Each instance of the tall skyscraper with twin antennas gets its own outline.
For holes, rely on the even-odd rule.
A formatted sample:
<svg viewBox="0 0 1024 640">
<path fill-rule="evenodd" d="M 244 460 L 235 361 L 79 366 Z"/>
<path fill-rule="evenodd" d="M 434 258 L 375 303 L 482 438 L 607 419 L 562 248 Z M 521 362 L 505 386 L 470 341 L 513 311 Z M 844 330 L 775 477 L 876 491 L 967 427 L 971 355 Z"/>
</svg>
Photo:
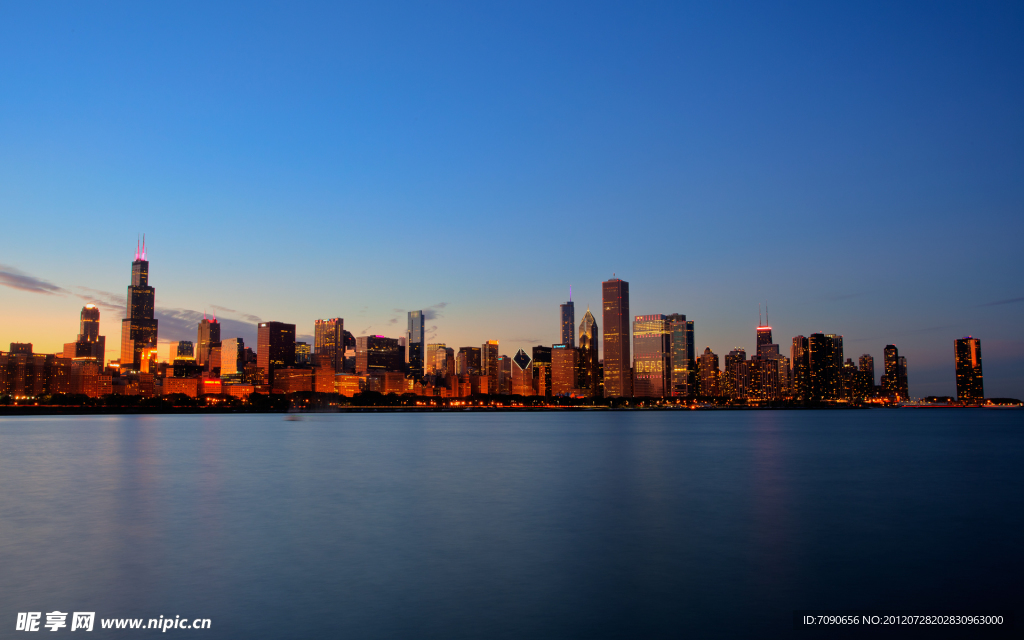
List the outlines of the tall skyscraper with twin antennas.
<svg viewBox="0 0 1024 640">
<path fill-rule="evenodd" d="M 148 284 L 149 263 L 146 257 L 145 237 L 138 246 L 132 266 L 132 282 L 127 291 L 127 317 L 122 321 L 120 362 L 122 370 L 140 371 L 143 351 L 149 349 L 156 349 L 157 343 L 158 321 L 154 319 L 155 303 L 155 289 Z"/>
</svg>

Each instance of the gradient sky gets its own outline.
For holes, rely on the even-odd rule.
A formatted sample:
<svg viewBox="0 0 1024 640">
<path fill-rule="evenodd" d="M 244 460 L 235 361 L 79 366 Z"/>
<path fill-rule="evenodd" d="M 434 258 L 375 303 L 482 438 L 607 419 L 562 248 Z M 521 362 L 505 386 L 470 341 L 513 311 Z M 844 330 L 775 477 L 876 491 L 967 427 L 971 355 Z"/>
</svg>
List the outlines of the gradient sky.
<svg viewBox="0 0 1024 640">
<path fill-rule="evenodd" d="M 1024 258 L 1024 3 L 537 3 L 394 4 L 380 3 L 9 3 L 0 4 L 0 218 L 0 349 L 13 341 L 33 342 L 37 352 L 55 352 L 74 338 L 83 302 L 100 303 L 109 356 L 114 358 L 137 235 L 146 232 L 162 340 L 195 339 L 195 322 L 206 308 L 225 321 L 221 337 L 241 336 L 254 345 L 256 319 L 296 322 L 299 334 L 311 334 L 315 318 L 342 316 L 351 332 L 401 335 L 407 309 L 429 309 L 430 338 L 457 347 L 499 338 L 502 352 L 558 341 L 558 308 L 572 284 L 578 321 L 589 303 L 600 324 L 600 283 L 614 274 L 630 282 L 632 314 L 683 313 L 695 321 L 698 350 L 754 349 L 758 302 L 768 302 L 776 340 L 787 354 L 792 336 L 820 331 L 843 334 L 847 357 L 880 356 L 889 342 L 908 358 L 911 395 L 954 394 L 953 339 L 969 334 L 982 338 L 987 395 L 1024 397 Z"/>
</svg>

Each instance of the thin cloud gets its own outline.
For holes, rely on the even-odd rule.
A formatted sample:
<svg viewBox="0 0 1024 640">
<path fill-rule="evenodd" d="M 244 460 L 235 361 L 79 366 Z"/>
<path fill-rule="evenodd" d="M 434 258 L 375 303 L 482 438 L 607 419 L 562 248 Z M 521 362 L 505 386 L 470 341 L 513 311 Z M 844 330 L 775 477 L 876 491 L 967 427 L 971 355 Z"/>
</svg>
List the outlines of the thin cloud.
<svg viewBox="0 0 1024 640">
<path fill-rule="evenodd" d="M 0 285 L 19 290 L 35 293 L 39 293 L 49 295 L 55 295 L 67 293 L 64 289 L 40 278 L 35 277 L 25 273 L 12 266 L 4 265 L 0 264 Z"/>
<path fill-rule="evenodd" d="M 448 302 L 441 302 L 423 309 L 425 320 L 429 320 L 444 317 L 442 311 L 444 309 L 448 306 Z"/>
<path fill-rule="evenodd" d="M 74 288 L 87 293 L 74 293 L 75 296 L 81 299 L 94 304 L 109 311 L 123 311 L 126 307 L 126 300 L 125 296 L 106 291 L 98 290 L 82 286 L 77 286 Z"/>
<path fill-rule="evenodd" d="M 1018 297 L 1014 298 L 1005 300 L 997 301 L 979 305 L 979 307 L 988 307 L 1019 303 L 1024 301 L 1024 297 Z"/>
<path fill-rule="evenodd" d="M 203 312 L 189 309 L 161 308 L 157 307 L 154 316 L 159 322 L 158 331 L 161 340 L 165 339 L 175 342 L 179 340 L 189 340 L 194 342 L 197 338 L 198 326 L 203 317 Z M 256 323 L 246 322 L 230 318 L 218 318 L 221 328 L 221 339 L 242 338 L 244 343 L 251 346 L 256 346 L 257 330 Z"/>
</svg>

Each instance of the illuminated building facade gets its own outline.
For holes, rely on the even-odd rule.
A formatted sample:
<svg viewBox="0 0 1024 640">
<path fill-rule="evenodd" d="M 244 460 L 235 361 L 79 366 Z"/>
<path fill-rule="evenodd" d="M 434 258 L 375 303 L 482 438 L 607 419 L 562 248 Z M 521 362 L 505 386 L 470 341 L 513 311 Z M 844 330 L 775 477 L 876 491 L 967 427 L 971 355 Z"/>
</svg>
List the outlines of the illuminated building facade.
<svg viewBox="0 0 1024 640">
<path fill-rule="evenodd" d="M 444 367 L 444 357 L 442 356 L 438 360 L 438 355 L 439 351 L 443 353 L 446 348 L 446 343 L 431 343 L 426 346 L 425 365 L 425 373 L 429 374 L 437 372 Z"/>
<path fill-rule="evenodd" d="M 312 351 L 310 346 L 307 342 L 295 342 L 295 364 L 299 366 L 304 366 L 312 364 Z"/>
<path fill-rule="evenodd" d="M 551 347 L 551 395 L 562 396 L 572 395 L 576 389 L 576 366 L 577 350 L 570 344 L 556 344 Z"/>
<path fill-rule="evenodd" d="M 279 367 L 274 369 L 273 389 L 282 393 L 293 393 L 313 390 L 313 370 L 306 368 L 284 367 Z"/>
<path fill-rule="evenodd" d="M 842 398 L 842 381 L 843 341 L 842 337 L 834 334 L 827 334 L 815 333 L 810 336 L 808 341 L 809 349 L 810 377 L 810 399 L 814 402 L 833 402 Z"/>
<path fill-rule="evenodd" d="M 697 367 L 694 337 L 694 321 L 687 321 L 685 314 L 671 314 L 667 316 L 668 328 L 671 335 L 671 378 L 669 382 L 671 395 L 682 397 L 690 397 L 699 392 L 696 386 Z"/>
<path fill-rule="evenodd" d="M 319 356 L 325 356 L 327 364 L 337 373 L 343 372 L 344 368 L 345 348 L 344 322 L 342 318 L 334 318 L 330 319 L 319 319 L 315 321 L 314 342 L 315 353 Z M 325 362 L 321 358 L 321 363 Z"/>
<path fill-rule="evenodd" d="M 377 335 L 370 336 L 360 336 L 356 338 L 356 374 L 362 374 L 376 371 L 399 372 L 404 372 L 405 365 L 404 358 L 404 351 L 398 339 Z"/>
<path fill-rule="evenodd" d="M 582 393 L 590 397 L 597 397 L 600 391 L 599 374 L 599 328 L 589 306 L 579 327 L 579 346 L 577 352 L 577 374 L 576 387 Z"/>
<path fill-rule="evenodd" d="M 903 361 L 902 372 L 898 348 L 891 344 L 884 348 L 883 357 L 884 371 L 881 382 L 882 392 L 885 397 L 895 401 L 907 400 L 904 381 L 906 377 L 905 372 L 905 360 Z"/>
<path fill-rule="evenodd" d="M 620 279 L 614 278 L 602 283 L 603 328 L 603 380 L 605 397 L 629 397 L 633 395 L 632 386 L 629 293 L 629 283 Z"/>
<path fill-rule="evenodd" d="M 408 372 L 414 379 L 418 380 L 424 376 L 424 356 L 425 318 L 422 310 L 408 311 L 406 338 Z"/>
<path fill-rule="evenodd" d="M 809 341 L 807 337 L 800 335 L 792 338 L 791 357 L 792 377 L 790 394 L 792 398 L 801 402 L 806 402 L 810 400 L 810 354 Z"/>
<path fill-rule="evenodd" d="M 155 289 L 148 284 L 149 263 L 146 259 L 145 242 L 138 246 L 132 266 L 132 282 L 127 291 L 127 317 L 122 321 L 120 361 L 122 371 L 140 371 L 143 350 L 155 349 L 157 345 L 158 321 L 154 319 L 155 301 Z"/>
<path fill-rule="evenodd" d="M 481 353 L 481 348 L 477 347 L 461 347 L 458 352 L 457 365 L 457 375 L 481 375 L 482 368 Z"/>
<path fill-rule="evenodd" d="M 711 351 L 710 347 L 707 347 L 699 360 L 700 390 L 699 395 L 706 397 L 717 397 L 721 395 L 720 382 L 719 356 Z"/>
<path fill-rule="evenodd" d="M 870 398 L 875 396 L 875 380 L 873 358 L 870 354 L 864 354 L 858 358 L 859 366 L 857 381 L 858 390 L 857 393 L 860 398 Z"/>
<path fill-rule="evenodd" d="M 83 307 L 80 316 L 80 332 L 74 345 L 74 352 L 72 357 L 78 359 L 91 359 L 101 365 L 105 363 L 105 337 L 99 334 L 100 313 L 99 308 L 92 304 L 88 304 Z"/>
<path fill-rule="evenodd" d="M 530 357 L 523 349 L 519 349 L 516 354 L 512 359 L 511 368 L 512 394 L 526 396 L 534 395 L 533 384 L 533 375 L 532 362 Z"/>
<path fill-rule="evenodd" d="M 245 363 L 245 350 L 243 338 L 233 338 L 221 341 L 220 354 L 220 377 L 224 379 L 236 379 L 241 382 L 243 376 Z"/>
<path fill-rule="evenodd" d="M 495 393 L 498 387 L 498 372 L 497 363 L 499 344 L 498 340 L 491 340 L 481 345 L 481 359 L 482 375 L 489 379 L 488 387 L 491 391 L 491 393 Z"/>
<path fill-rule="evenodd" d="M 571 298 L 571 291 L 570 294 L 570 300 L 560 306 L 560 332 L 562 344 L 575 345 L 575 321 L 574 304 Z"/>
<path fill-rule="evenodd" d="M 958 401 L 965 404 L 980 404 L 984 402 L 984 393 L 980 339 L 967 336 L 954 341 L 957 395 Z"/>
<path fill-rule="evenodd" d="M 286 323 L 270 321 L 258 324 L 257 366 L 262 370 L 263 384 L 273 384 L 275 369 L 294 366 L 295 352 L 295 325 Z"/>
<path fill-rule="evenodd" d="M 178 378 L 191 377 L 199 375 L 202 371 L 202 367 L 197 364 L 195 357 L 195 347 L 193 342 L 189 341 L 178 341 L 175 346 L 172 343 L 172 376 Z"/>
<path fill-rule="evenodd" d="M 199 365 L 205 368 L 210 369 L 209 361 L 212 348 L 220 343 L 220 325 L 215 316 L 211 319 L 207 319 L 205 312 L 203 318 L 198 324 L 196 348 L 196 360 Z"/>
<path fill-rule="evenodd" d="M 513 366 L 511 357 L 506 355 L 502 355 L 497 358 L 498 380 L 498 393 L 504 395 L 508 395 L 512 393 L 512 374 Z"/>
<path fill-rule="evenodd" d="M 671 395 L 672 389 L 671 365 L 672 361 L 672 337 L 667 316 L 663 315 L 636 316 L 633 325 L 633 370 L 634 374 L 633 395 L 637 397 L 665 397 Z"/>
<path fill-rule="evenodd" d="M 743 399 L 747 398 L 748 380 L 748 370 L 745 350 L 738 348 L 729 352 L 725 357 L 725 368 L 723 374 L 723 394 L 733 399 Z"/>
</svg>

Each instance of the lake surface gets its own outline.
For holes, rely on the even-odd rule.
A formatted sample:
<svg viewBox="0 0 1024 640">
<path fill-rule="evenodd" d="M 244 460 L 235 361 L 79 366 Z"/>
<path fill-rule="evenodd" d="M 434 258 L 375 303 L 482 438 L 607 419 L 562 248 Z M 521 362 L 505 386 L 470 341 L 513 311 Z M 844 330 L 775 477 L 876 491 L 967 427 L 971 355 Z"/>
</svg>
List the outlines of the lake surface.
<svg viewBox="0 0 1024 640">
<path fill-rule="evenodd" d="M 0 637 L 13 637 L 17 612 L 96 611 L 95 637 L 152 637 L 155 631 L 100 631 L 100 618 L 210 618 L 210 631 L 168 630 L 169 636 L 215 638 L 484 638 L 811 637 L 792 628 L 795 609 L 1010 609 L 1020 617 L 1024 593 L 1024 411 L 970 410 L 432 413 L 318 414 L 291 423 L 279 415 L 187 415 L 0 418 Z"/>
</svg>

